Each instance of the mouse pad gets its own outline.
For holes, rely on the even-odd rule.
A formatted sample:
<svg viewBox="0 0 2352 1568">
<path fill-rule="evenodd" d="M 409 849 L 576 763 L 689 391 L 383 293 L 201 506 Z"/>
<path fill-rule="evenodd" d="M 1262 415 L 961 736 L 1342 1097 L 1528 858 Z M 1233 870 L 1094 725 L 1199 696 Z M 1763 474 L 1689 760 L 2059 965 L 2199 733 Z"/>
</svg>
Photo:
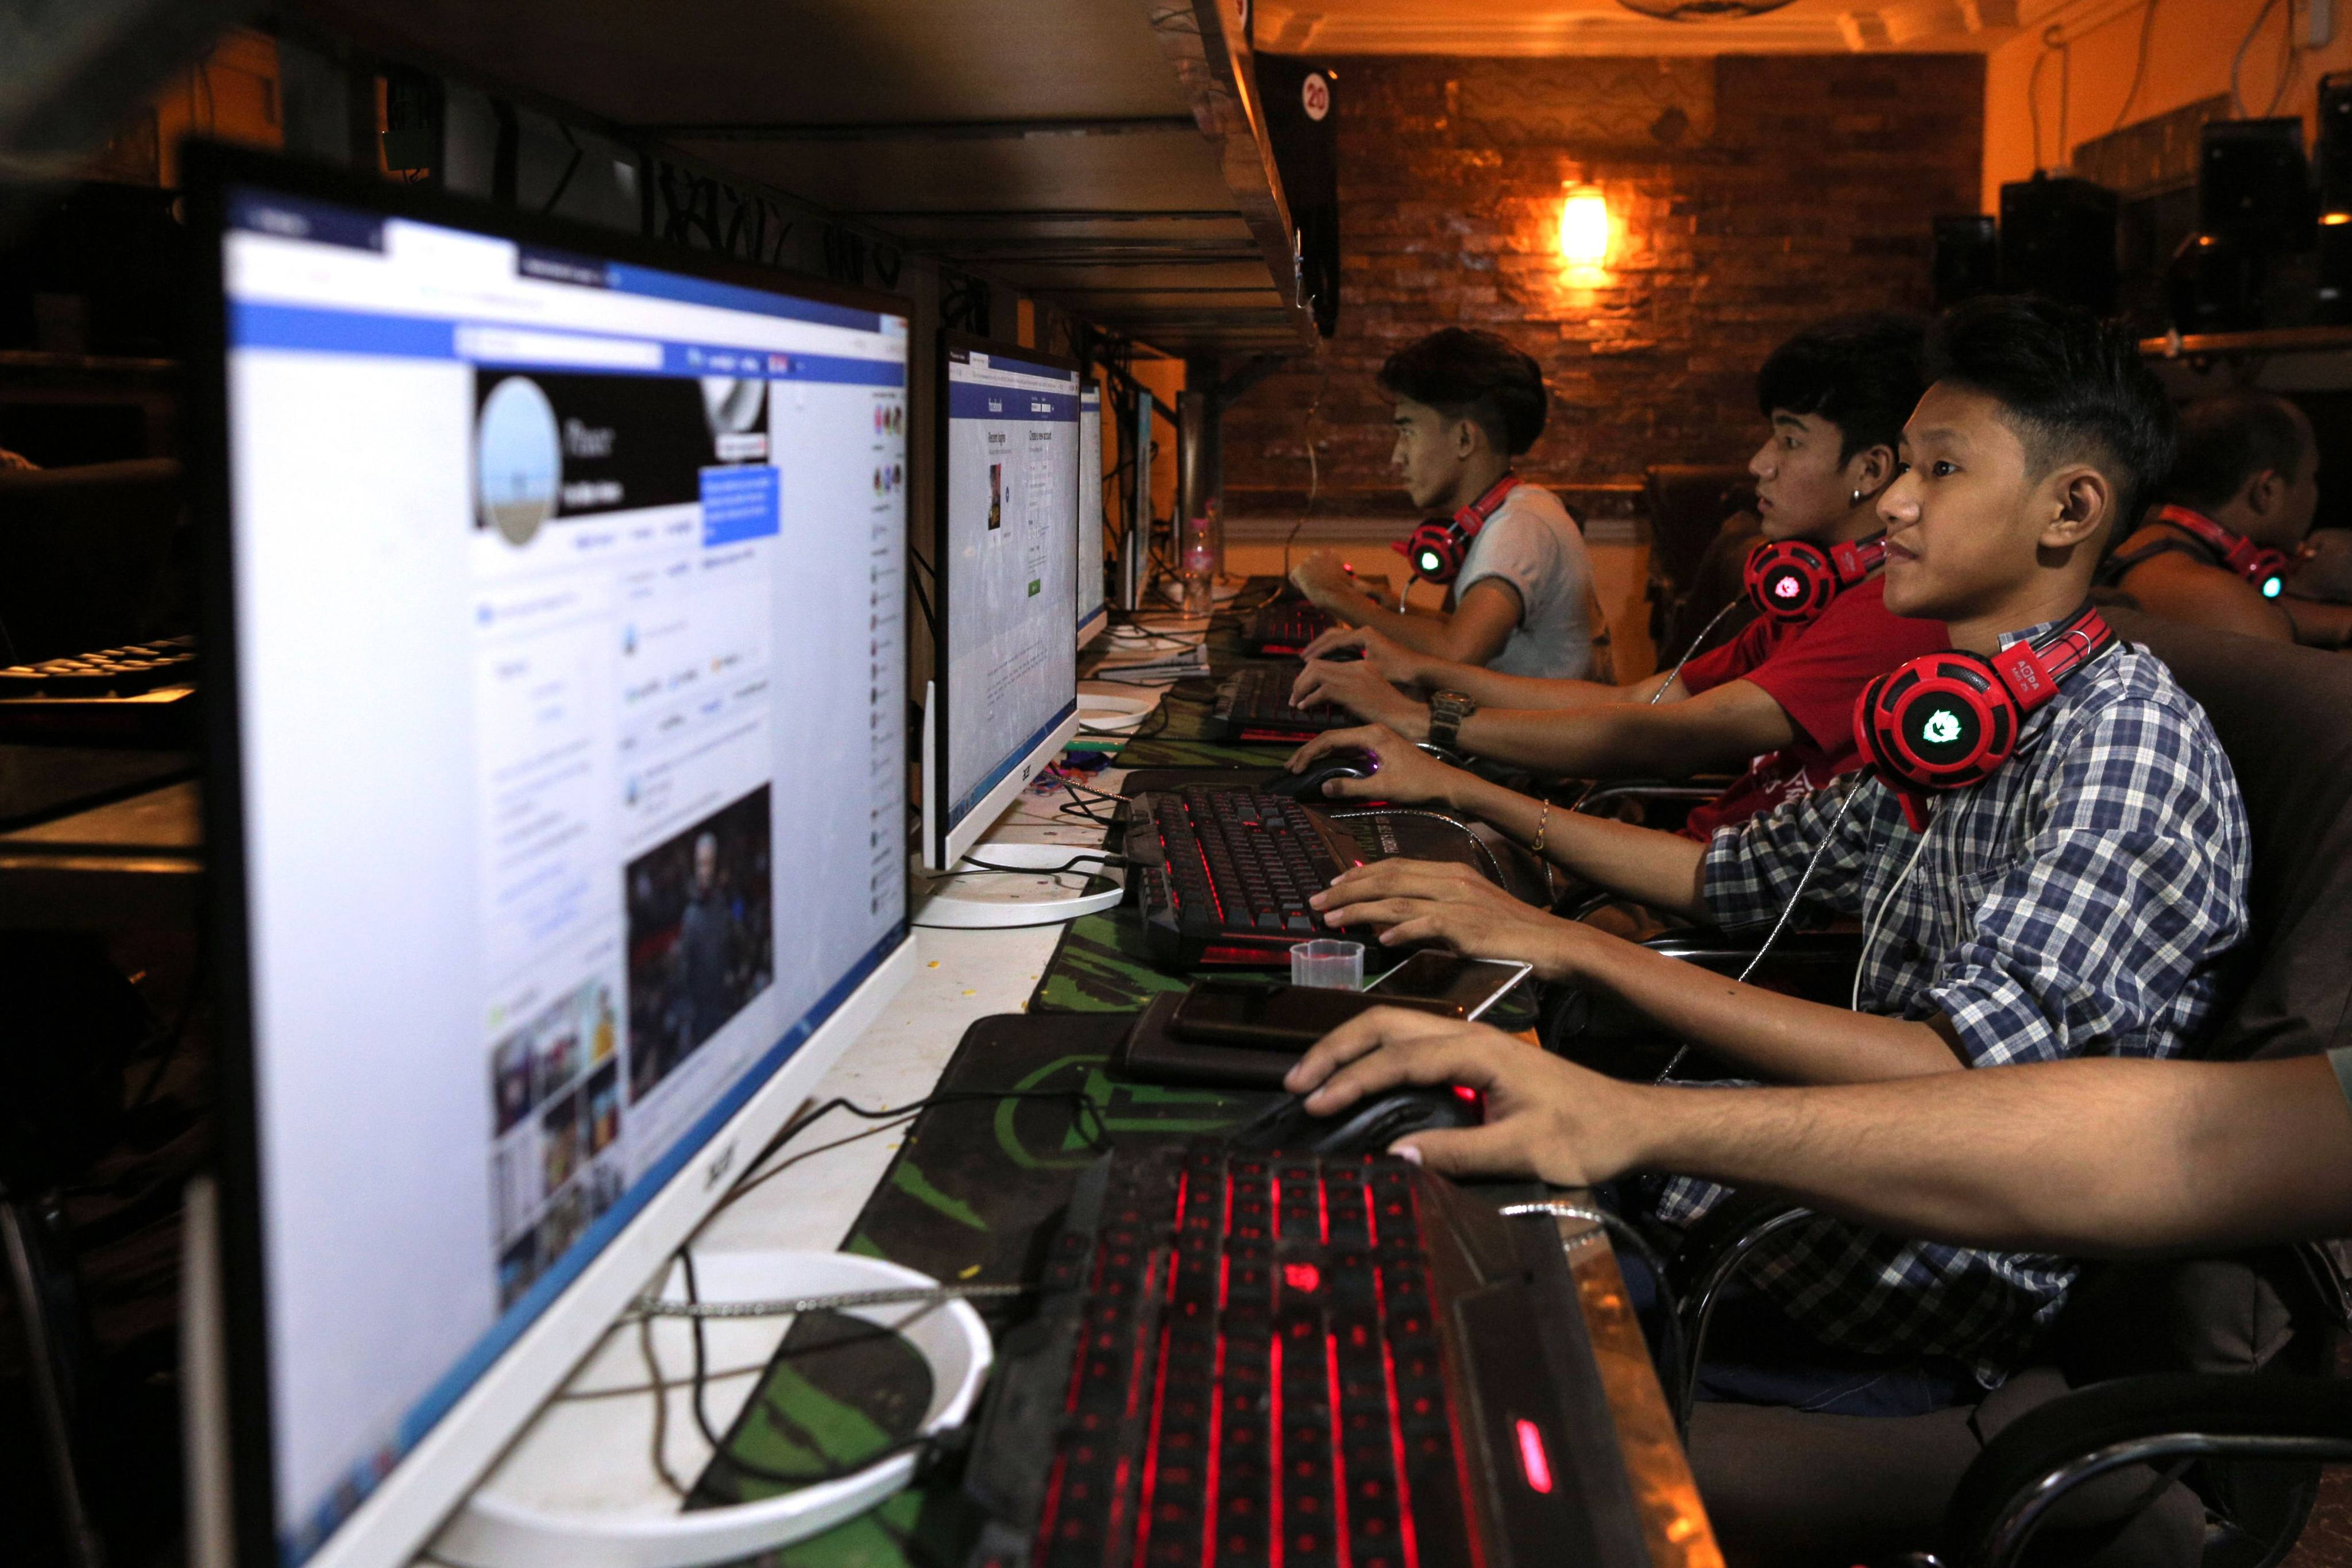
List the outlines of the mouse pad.
<svg viewBox="0 0 2352 1568">
<path fill-rule="evenodd" d="M 1075 1102 L 1000 1100 L 936 1106 L 919 1116 L 842 1245 L 844 1250 L 892 1259 L 944 1281 L 1010 1283 L 1030 1279 L 1074 1182 L 1097 1153 L 1076 1125 Z M 795 1322 L 711 1465 L 694 1486 L 692 1506 L 716 1506 L 772 1495 L 788 1488 L 770 1476 L 808 1475 L 863 1461 L 910 1433 L 929 1396 L 925 1365 L 896 1338 L 852 1320 L 812 1313 Z M 1105 1069 L 1128 1018 L 1009 1015 L 979 1019 L 966 1032 L 934 1092 L 1060 1089 L 1079 1092 L 1099 1112 L 1104 1147 L 1143 1148 L 1226 1130 L 1261 1110 L 1274 1096 L 1116 1082 Z M 798 1568 L 946 1568 L 961 1563 L 979 1526 L 951 1479 L 923 1484 L 822 1535 L 761 1559 Z M 811 1127 L 792 1147 L 806 1152 L 858 1129 L 837 1114 Z M 998 1335 L 1025 1313 L 1018 1299 L 974 1303 Z"/>
</svg>

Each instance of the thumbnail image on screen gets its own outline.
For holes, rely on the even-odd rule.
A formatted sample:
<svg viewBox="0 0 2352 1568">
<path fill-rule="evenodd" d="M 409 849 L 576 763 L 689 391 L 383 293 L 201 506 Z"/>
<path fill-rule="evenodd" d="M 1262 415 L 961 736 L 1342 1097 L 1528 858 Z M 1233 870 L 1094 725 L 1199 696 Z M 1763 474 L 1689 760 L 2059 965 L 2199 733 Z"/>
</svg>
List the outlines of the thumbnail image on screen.
<svg viewBox="0 0 2352 1568">
<path fill-rule="evenodd" d="M 627 867 L 630 1101 L 640 1100 L 771 984 L 774 964 L 769 791 L 765 787 L 693 825 Z"/>
</svg>

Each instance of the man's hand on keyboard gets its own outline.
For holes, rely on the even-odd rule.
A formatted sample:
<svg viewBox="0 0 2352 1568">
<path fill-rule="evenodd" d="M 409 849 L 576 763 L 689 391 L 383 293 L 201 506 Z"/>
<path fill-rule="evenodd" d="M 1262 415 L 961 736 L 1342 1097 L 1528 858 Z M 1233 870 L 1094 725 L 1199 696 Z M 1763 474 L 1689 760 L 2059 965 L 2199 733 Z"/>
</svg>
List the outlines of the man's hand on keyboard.
<svg viewBox="0 0 2352 1568">
<path fill-rule="evenodd" d="M 1367 721 L 1385 725 L 1417 742 L 1427 738 L 1430 715 L 1428 705 L 1403 693 L 1367 661 L 1344 662 L 1318 658 L 1308 662 L 1294 683 L 1289 700 L 1294 707 L 1307 708 L 1321 704 L 1335 705 Z"/>
<path fill-rule="evenodd" d="M 1401 1138 L 1391 1151 L 1447 1176 L 1533 1177 L 1561 1186 L 1583 1186 L 1618 1175 L 1633 1163 L 1633 1110 L 1642 1090 L 1576 1067 L 1489 1026 L 1381 1007 L 1358 1016 L 1320 1040 L 1286 1075 L 1285 1088 L 1307 1096 L 1306 1110 L 1316 1115 L 1334 1115 L 1364 1099 L 1404 1086 L 1459 1085 L 1477 1090 L 1484 1100 L 1486 1123 L 1476 1128 L 1418 1132 Z"/>
<path fill-rule="evenodd" d="M 1301 746 L 1285 764 L 1294 774 L 1309 771 L 1318 761 L 1335 752 L 1369 751 L 1380 758 L 1378 772 L 1369 778 L 1332 780 L 1325 786 L 1330 799 L 1375 799 L 1404 803 L 1444 803 L 1456 783 L 1470 776 L 1433 759 L 1386 725 L 1373 725 L 1327 731 Z"/>
<path fill-rule="evenodd" d="M 1309 660 L 1339 660 L 1349 655 L 1360 656 L 1358 662 L 1392 681 L 1408 684 L 1423 684 L 1426 668 L 1441 662 L 1400 644 L 1377 630 L 1368 627 L 1340 626 L 1323 632 L 1302 650 L 1302 657 Z"/>
<path fill-rule="evenodd" d="M 1308 901 L 1331 927 L 1375 930 L 1382 945 L 1432 940 L 1463 955 L 1528 962 L 1546 980 L 1570 978 L 1577 972 L 1576 958 L 1597 934 L 1523 902 L 1465 865 L 1391 858 L 1353 868 Z"/>
</svg>

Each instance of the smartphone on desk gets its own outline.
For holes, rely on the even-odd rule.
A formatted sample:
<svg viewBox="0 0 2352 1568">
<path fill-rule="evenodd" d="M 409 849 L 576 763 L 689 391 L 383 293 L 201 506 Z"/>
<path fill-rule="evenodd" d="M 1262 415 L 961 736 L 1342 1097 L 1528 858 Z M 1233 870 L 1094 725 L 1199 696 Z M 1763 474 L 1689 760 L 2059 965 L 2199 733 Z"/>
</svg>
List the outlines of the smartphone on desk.
<svg viewBox="0 0 2352 1568">
<path fill-rule="evenodd" d="M 1528 963 L 1474 958 L 1436 951 L 1417 952 L 1359 994 L 1401 1005 L 1430 1001 L 1442 1002 L 1460 1010 L 1452 1015 L 1475 1021 L 1532 971 Z"/>
<path fill-rule="evenodd" d="M 1169 1024 L 1169 1032 L 1183 1039 L 1296 1054 L 1302 1053 L 1331 1030 L 1361 1013 L 1383 1005 L 1398 1005 L 1456 1019 L 1466 1016 L 1461 1005 L 1444 997 L 1414 997 L 1282 984 L 1271 984 L 1211 978 L 1199 981 L 1180 1001 Z"/>
</svg>

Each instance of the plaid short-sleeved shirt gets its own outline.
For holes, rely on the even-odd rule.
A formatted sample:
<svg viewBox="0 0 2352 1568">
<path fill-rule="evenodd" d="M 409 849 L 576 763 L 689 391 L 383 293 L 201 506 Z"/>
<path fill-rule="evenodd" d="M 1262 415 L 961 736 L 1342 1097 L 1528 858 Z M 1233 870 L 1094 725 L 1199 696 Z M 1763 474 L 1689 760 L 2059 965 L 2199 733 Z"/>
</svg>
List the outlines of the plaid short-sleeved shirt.
<svg viewBox="0 0 2352 1568">
<path fill-rule="evenodd" d="M 2235 777 L 2206 716 L 2154 657 L 2119 644 L 2070 679 L 2059 695 L 2028 719 L 2013 758 L 1983 784 L 1937 796 L 1923 846 L 1893 792 L 1864 773 L 1713 837 L 1705 860 L 1704 900 L 1723 928 L 1753 928 L 1776 919 L 1823 837 L 1834 833 L 1805 892 L 1805 912 L 1864 919 L 1870 932 L 1861 961 L 1861 1010 L 1915 1020 L 1948 1018 L 1970 1068 L 2102 1054 L 2164 1058 L 2189 1050 L 2216 1000 L 2219 962 L 2246 931 L 2250 835 Z M 1998 1384 L 2062 1307 L 2076 1266 L 2057 1257 L 1986 1252 L 1910 1241 L 1843 1222 L 1817 1218 L 1784 1234 L 1754 1269 L 1758 1285 L 1823 1341 L 1866 1352 L 1948 1355 L 1969 1363 L 1988 1387 Z M 1685 1225 L 1714 1205 L 1724 1189 L 1684 1177 L 1666 1184 L 1657 1214 Z"/>
</svg>

